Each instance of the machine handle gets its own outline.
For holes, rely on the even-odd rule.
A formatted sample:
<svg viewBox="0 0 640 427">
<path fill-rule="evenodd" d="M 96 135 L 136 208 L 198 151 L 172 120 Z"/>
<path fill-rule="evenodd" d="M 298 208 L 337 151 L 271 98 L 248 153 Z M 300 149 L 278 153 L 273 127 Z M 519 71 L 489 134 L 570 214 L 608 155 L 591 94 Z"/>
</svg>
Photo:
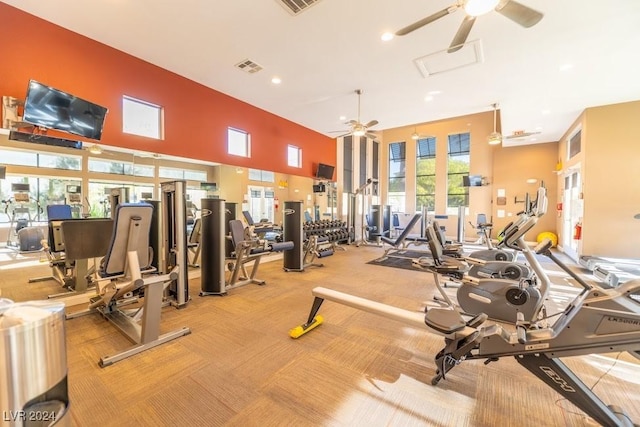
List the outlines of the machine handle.
<svg viewBox="0 0 640 427">
<path fill-rule="evenodd" d="M 524 318 L 524 314 L 521 312 L 517 312 L 516 329 L 517 338 L 519 343 L 521 344 L 525 344 L 526 342 L 526 323 Z"/>
</svg>

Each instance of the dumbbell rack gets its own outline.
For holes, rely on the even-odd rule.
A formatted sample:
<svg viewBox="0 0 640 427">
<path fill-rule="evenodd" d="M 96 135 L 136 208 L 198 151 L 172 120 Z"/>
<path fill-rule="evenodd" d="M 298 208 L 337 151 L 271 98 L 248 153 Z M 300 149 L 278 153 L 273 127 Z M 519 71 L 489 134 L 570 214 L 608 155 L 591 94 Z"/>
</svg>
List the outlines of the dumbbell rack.
<svg viewBox="0 0 640 427">
<path fill-rule="evenodd" d="M 326 237 L 334 248 L 340 247 L 340 243 L 348 243 L 352 241 L 354 237 L 352 232 L 350 232 L 345 222 L 338 220 L 321 220 L 317 221 L 307 222 L 303 224 L 303 231 L 307 238 L 311 236 Z"/>
</svg>

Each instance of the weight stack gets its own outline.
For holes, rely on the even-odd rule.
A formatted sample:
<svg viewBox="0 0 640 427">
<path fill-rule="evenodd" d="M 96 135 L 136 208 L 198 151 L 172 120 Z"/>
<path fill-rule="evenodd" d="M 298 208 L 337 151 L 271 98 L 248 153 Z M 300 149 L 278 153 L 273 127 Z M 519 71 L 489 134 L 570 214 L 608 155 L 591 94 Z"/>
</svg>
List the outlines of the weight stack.
<svg viewBox="0 0 640 427">
<path fill-rule="evenodd" d="M 236 218 L 237 203 L 233 202 L 225 202 L 225 208 L 224 231 L 224 236 L 228 236 L 230 233 L 229 225 L 229 221 L 237 219 Z M 225 239 L 225 257 L 229 258 L 233 258 L 232 253 L 235 249 L 231 240 L 229 239 Z"/>
<path fill-rule="evenodd" d="M 304 267 L 303 252 L 303 220 L 304 214 L 302 201 L 285 201 L 283 212 L 283 242 L 293 242 L 293 249 L 285 251 L 283 257 L 283 267 L 285 271 L 303 271 Z"/>
<path fill-rule="evenodd" d="M 201 237 L 200 241 L 201 249 L 201 289 L 200 296 L 215 295 L 222 295 L 226 293 L 224 264 L 225 258 L 225 214 L 226 208 L 224 199 L 205 198 L 201 200 Z"/>
</svg>

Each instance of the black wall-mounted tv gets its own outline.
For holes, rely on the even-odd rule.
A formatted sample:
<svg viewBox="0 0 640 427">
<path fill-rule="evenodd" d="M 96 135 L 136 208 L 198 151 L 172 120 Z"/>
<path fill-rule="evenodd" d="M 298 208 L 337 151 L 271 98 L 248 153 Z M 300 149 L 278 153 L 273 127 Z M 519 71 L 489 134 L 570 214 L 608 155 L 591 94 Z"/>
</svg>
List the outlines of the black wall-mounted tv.
<svg viewBox="0 0 640 427">
<path fill-rule="evenodd" d="M 333 166 L 328 165 L 320 163 L 319 162 L 316 174 L 316 178 L 321 179 L 332 181 L 335 167 Z"/>
<path fill-rule="evenodd" d="M 469 175 L 467 176 L 463 176 L 463 187 L 468 187 L 481 186 L 483 185 L 482 180 L 482 176 L 478 175 Z"/>
<path fill-rule="evenodd" d="M 313 187 L 313 192 L 316 193 L 324 193 L 326 189 L 325 185 L 323 184 L 314 184 Z"/>
<path fill-rule="evenodd" d="M 98 105 L 57 89 L 47 86 L 34 80 L 30 80 L 28 88 L 24 108 L 24 121 L 40 127 L 58 130 L 96 140 L 101 139 L 107 108 Z"/>
</svg>

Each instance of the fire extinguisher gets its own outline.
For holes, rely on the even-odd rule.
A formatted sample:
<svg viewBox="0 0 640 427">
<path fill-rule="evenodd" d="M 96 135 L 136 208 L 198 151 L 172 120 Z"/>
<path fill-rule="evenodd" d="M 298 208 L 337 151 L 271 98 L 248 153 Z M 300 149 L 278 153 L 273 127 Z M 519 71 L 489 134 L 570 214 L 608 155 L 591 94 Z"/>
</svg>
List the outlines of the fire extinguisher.
<svg viewBox="0 0 640 427">
<path fill-rule="evenodd" d="M 278 197 L 275 197 L 274 200 L 274 206 L 275 210 L 278 210 L 279 208 L 279 201 Z"/>
<path fill-rule="evenodd" d="M 573 239 L 576 240 L 581 240 L 582 226 L 581 222 L 577 222 L 574 228 L 574 232 Z"/>
</svg>

